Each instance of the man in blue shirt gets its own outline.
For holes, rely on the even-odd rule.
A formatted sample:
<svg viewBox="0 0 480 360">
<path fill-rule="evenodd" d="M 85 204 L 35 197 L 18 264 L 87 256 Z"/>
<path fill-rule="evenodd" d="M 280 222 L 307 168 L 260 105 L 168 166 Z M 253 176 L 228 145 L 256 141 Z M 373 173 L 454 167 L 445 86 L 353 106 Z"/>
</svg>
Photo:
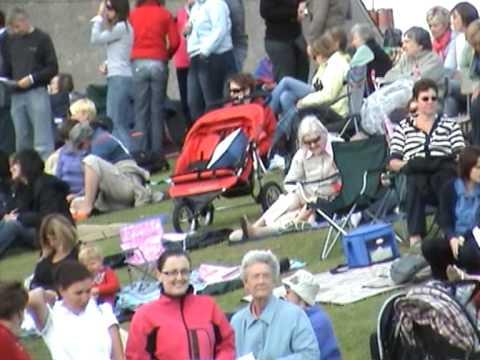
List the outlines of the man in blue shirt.
<svg viewBox="0 0 480 360">
<path fill-rule="evenodd" d="M 279 277 L 279 263 L 275 255 L 269 251 L 259 250 L 251 250 L 243 258 L 241 266 L 241 276 L 246 292 L 253 297 L 250 306 L 241 310 L 233 316 L 231 323 L 235 331 L 236 353 L 238 358 L 249 355 L 258 360 L 274 359 L 279 360 L 317 360 L 321 357 L 313 329 L 304 311 L 299 307 L 277 298 L 273 294 L 274 286 Z"/>
<path fill-rule="evenodd" d="M 305 311 L 313 327 L 319 346 L 321 355 L 320 360 L 341 360 L 341 354 L 337 342 L 331 321 L 325 311 L 319 306 L 315 306 L 315 298 L 320 288 L 314 277 L 310 272 L 303 270 L 298 270 L 296 273 L 282 281 L 286 290 L 286 299 L 290 302 L 299 306 Z"/>
</svg>

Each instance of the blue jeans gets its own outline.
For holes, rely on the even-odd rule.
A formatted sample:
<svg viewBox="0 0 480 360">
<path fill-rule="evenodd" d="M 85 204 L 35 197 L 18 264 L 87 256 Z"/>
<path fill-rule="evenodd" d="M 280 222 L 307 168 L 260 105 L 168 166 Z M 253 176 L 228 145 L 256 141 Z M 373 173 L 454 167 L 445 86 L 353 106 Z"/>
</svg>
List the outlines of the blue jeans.
<svg viewBox="0 0 480 360">
<path fill-rule="evenodd" d="M 166 94 L 168 78 L 168 65 L 162 61 L 141 59 L 133 61 L 133 75 L 135 106 L 135 129 L 143 134 L 138 150 L 146 151 L 148 154 L 163 155 L 163 150 L 164 126 L 166 116 L 164 106 L 166 98 Z"/>
<path fill-rule="evenodd" d="M 288 111 L 293 107 L 295 107 L 297 101 L 300 99 L 313 92 L 314 90 L 312 86 L 304 82 L 291 77 L 284 77 L 280 82 L 274 89 L 271 95 L 271 99 L 269 105 L 276 114 Z"/>
<path fill-rule="evenodd" d="M 224 96 L 224 89 L 227 78 L 235 72 L 236 68 L 235 59 L 232 50 L 219 54 L 212 54 L 205 58 L 201 56 L 194 56 L 191 60 L 187 81 L 188 95 L 188 102 L 192 119 L 194 121 L 204 114 L 205 112 L 222 105 L 221 102 Z"/>
<path fill-rule="evenodd" d="M 42 87 L 38 87 L 24 92 L 17 92 L 12 94 L 11 101 L 11 114 L 14 125 L 16 137 L 16 151 L 34 148 L 44 160 L 53 152 L 54 148 L 52 117 L 50 101 L 46 88 Z"/>
<path fill-rule="evenodd" d="M 107 78 L 107 94 L 106 107 L 107 115 L 113 120 L 113 135 L 118 139 L 131 151 L 133 151 L 129 133 L 134 121 L 133 116 L 133 82 L 132 77 L 124 76 L 111 76 Z"/>
<path fill-rule="evenodd" d="M 8 221 L 0 220 L 0 257 L 10 248 L 14 247 L 18 245 L 34 248 L 35 244 L 36 232 L 34 228 L 27 228 L 23 226 L 20 222 L 16 221 Z"/>
</svg>

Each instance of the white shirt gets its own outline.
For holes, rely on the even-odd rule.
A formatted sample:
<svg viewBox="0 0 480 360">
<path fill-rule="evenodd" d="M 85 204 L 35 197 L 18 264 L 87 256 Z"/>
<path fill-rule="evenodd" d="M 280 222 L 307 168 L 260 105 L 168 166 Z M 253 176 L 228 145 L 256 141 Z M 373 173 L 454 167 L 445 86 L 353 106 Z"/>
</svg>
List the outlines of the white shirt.
<svg viewBox="0 0 480 360">
<path fill-rule="evenodd" d="M 49 314 L 44 329 L 40 332 L 51 353 L 53 360 L 111 360 L 112 340 L 109 331 L 109 327 L 118 324 L 110 304 L 105 303 L 98 306 L 92 298 L 83 312 L 79 314 L 75 314 L 68 309 L 63 305 L 63 301 L 58 301 L 54 304 L 53 308 L 49 308 Z"/>
</svg>

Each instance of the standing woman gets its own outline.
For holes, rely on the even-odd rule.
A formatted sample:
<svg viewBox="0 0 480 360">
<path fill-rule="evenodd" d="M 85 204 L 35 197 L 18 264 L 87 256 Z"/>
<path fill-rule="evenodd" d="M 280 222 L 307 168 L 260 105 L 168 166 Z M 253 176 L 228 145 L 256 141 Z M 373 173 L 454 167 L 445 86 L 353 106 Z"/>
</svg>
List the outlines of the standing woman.
<svg viewBox="0 0 480 360">
<path fill-rule="evenodd" d="M 135 107 L 135 125 L 137 130 L 143 134 L 139 150 L 145 151 L 154 165 L 164 162 L 163 146 L 165 115 L 165 106 L 168 78 L 168 63 L 179 46 L 180 41 L 174 18 L 170 12 L 162 5 L 163 1 L 157 0 L 137 0 L 135 9 L 130 13 L 130 22 L 134 30 L 134 39 L 131 57 L 133 64 L 133 72 Z"/>
<path fill-rule="evenodd" d="M 91 43 L 95 45 L 106 45 L 107 53 L 107 59 L 105 68 L 107 79 L 107 115 L 113 120 L 113 135 L 117 138 L 130 150 L 132 150 L 129 133 L 133 119 L 132 94 L 132 72 L 130 62 L 130 54 L 133 42 L 133 30 L 128 21 L 129 9 L 129 4 L 128 0 L 102 0 L 99 7 L 97 16 L 92 19 Z"/>
<path fill-rule="evenodd" d="M 190 59 L 187 50 L 187 43 L 186 38 L 183 34 L 188 22 L 191 8 L 193 5 L 195 0 L 186 0 L 184 5 L 176 12 L 176 22 L 178 33 L 183 35 L 180 38 L 180 44 L 174 56 L 174 60 L 176 71 L 182 109 L 187 122 L 188 128 L 191 124 L 191 118 L 188 103 L 187 81 L 190 64 Z"/>
<path fill-rule="evenodd" d="M 213 359 L 220 360 L 235 360 L 234 337 L 233 330 L 220 308 L 211 297 L 193 294 L 193 288 L 190 284 L 191 262 L 189 257 L 185 252 L 176 250 L 167 250 L 159 258 L 157 264 L 157 277 L 161 284 L 161 295 L 159 299 L 142 306 L 135 312 L 130 327 L 126 350 L 126 356 L 128 360 L 143 360 L 152 359 L 171 360 L 184 359 L 207 360 Z"/>
<path fill-rule="evenodd" d="M 236 69 L 231 32 L 232 25 L 228 5 L 222 0 L 196 0 L 191 11 L 189 25 L 184 33 L 188 35 L 187 46 L 188 52 L 191 59 L 191 64 L 188 76 L 188 101 L 193 121 L 197 119 L 207 111 L 219 105 L 218 102 L 224 98 L 224 87 L 229 76 L 236 72 Z"/>
</svg>

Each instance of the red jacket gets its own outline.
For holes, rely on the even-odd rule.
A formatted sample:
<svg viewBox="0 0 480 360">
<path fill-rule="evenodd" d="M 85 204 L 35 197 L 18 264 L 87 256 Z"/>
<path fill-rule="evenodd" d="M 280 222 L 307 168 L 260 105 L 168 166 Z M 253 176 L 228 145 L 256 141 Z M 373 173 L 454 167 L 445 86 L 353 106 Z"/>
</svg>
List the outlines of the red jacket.
<svg viewBox="0 0 480 360">
<path fill-rule="evenodd" d="M 10 330 L 1 324 L 0 325 L 0 355 L 2 359 L 15 360 L 31 360 L 31 358 L 25 350 L 17 339 Z"/>
<path fill-rule="evenodd" d="M 188 68 L 190 65 L 190 59 L 187 50 L 187 42 L 184 36 L 180 36 L 180 44 L 174 56 L 175 68 Z M 177 11 L 176 15 L 176 19 L 177 29 L 179 34 L 183 34 L 184 29 L 188 21 L 189 15 L 187 10 L 185 6 Z"/>
<path fill-rule="evenodd" d="M 162 6 L 152 1 L 147 2 L 135 8 L 130 14 L 130 22 L 134 30 L 134 38 L 131 56 L 131 60 L 142 59 L 149 59 L 167 61 L 173 56 L 179 45 L 180 40 L 175 21 L 171 13 Z"/>
<path fill-rule="evenodd" d="M 116 294 L 120 288 L 120 284 L 117 276 L 115 272 L 110 267 L 105 267 L 95 278 L 94 287 L 98 288 L 99 292 L 99 300 L 102 302 L 108 302 L 113 306 Z"/>
<path fill-rule="evenodd" d="M 222 311 L 211 297 L 188 294 L 181 298 L 174 298 L 164 295 L 155 301 L 141 306 L 135 313 L 129 329 L 129 335 L 126 347 L 126 360 L 148 360 L 153 359 L 147 350 L 147 341 L 154 350 L 156 358 L 163 360 L 186 360 L 190 359 L 201 360 L 235 360 L 234 335 L 233 330 Z"/>
</svg>

